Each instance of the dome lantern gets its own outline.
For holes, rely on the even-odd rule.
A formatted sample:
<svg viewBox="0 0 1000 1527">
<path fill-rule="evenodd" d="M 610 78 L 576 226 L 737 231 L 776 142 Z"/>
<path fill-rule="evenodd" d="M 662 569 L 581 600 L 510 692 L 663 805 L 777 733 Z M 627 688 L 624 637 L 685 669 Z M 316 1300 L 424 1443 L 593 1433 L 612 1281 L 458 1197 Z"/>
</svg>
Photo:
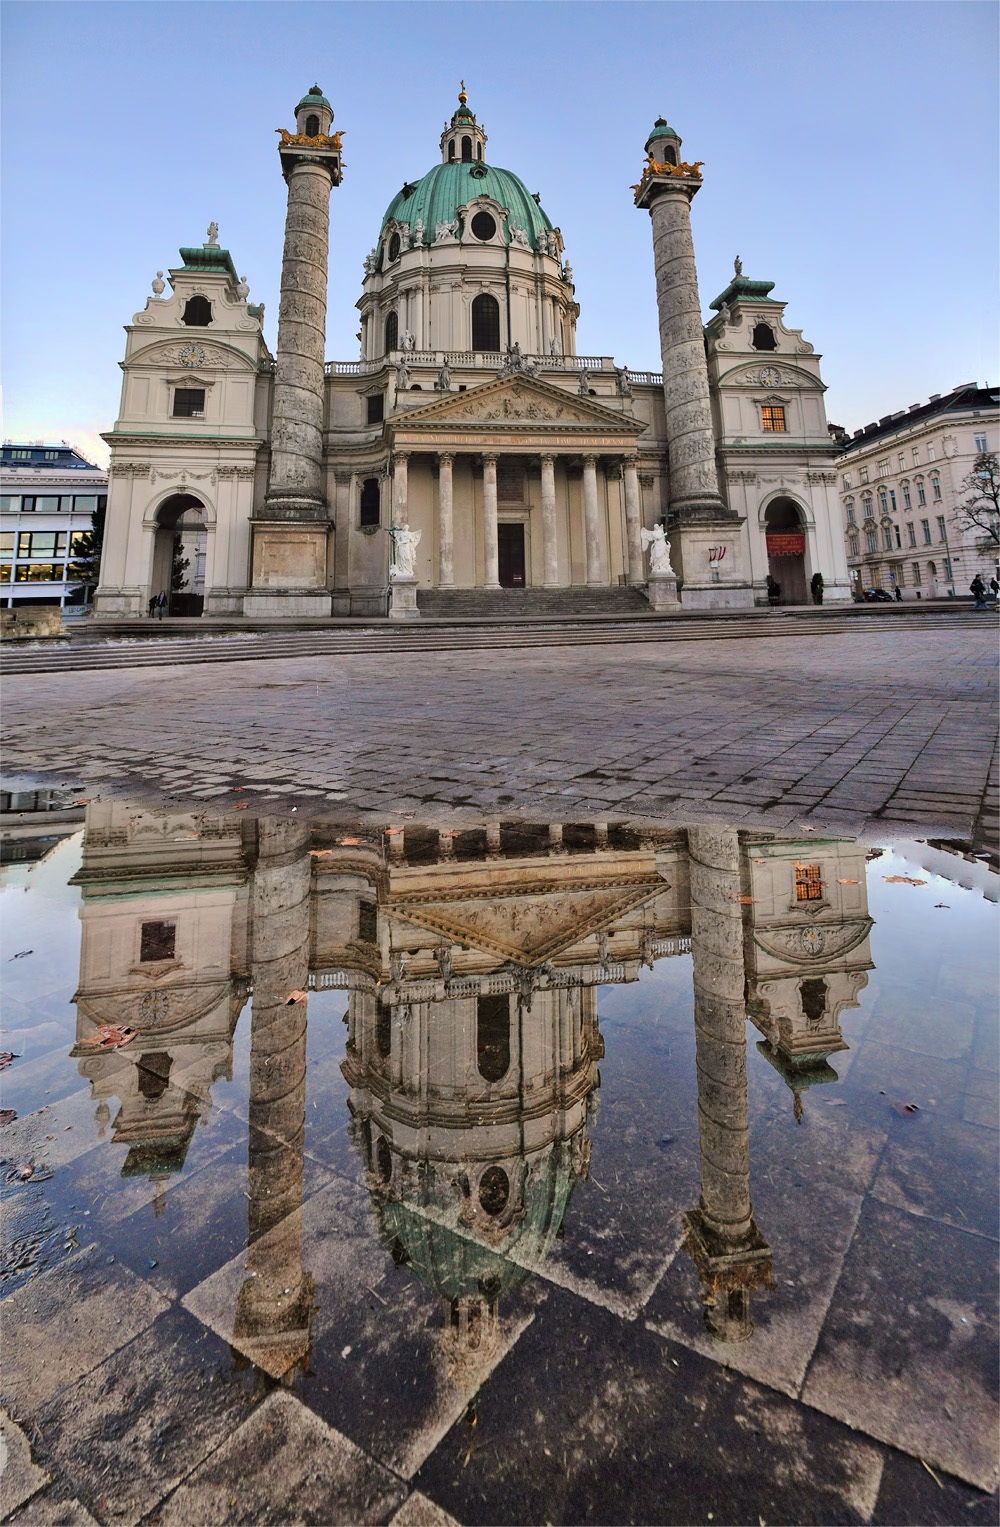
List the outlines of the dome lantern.
<svg viewBox="0 0 1000 1527">
<path fill-rule="evenodd" d="M 664 118 L 660 117 L 656 121 L 652 130 L 645 144 L 645 150 L 656 162 L 678 166 L 681 162 L 680 150 L 682 141 L 676 131 L 668 124 Z"/>
<path fill-rule="evenodd" d="M 478 125 L 475 114 L 468 106 L 468 98 L 463 79 L 459 94 L 459 106 L 446 126 L 441 138 L 442 159 L 444 163 L 461 162 L 481 162 L 485 160 L 485 145 L 488 138 L 484 128 Z"/>
<path fill-rule="evenodd" d="M 309 137 L 325 136 L 329 134 L 334 118 L 333 108 L 316 83 L 300 101 L 295 109 L 296 125 L 296 133 Z"/>
</svg>

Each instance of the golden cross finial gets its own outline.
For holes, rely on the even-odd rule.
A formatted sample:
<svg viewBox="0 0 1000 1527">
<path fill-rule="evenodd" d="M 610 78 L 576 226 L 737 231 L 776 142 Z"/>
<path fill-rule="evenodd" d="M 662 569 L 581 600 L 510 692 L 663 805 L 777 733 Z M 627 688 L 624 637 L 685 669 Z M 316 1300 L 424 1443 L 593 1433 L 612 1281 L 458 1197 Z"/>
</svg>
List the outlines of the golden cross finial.
<svg viewBox="0 0 1000 1527">
<path fill-rule="evenodd" d="M 464 79 L 460 83 L 460 92 L 458 97 L 460 104 L 464 105 L 467 104 L 467 97 Z"/>
</svg>

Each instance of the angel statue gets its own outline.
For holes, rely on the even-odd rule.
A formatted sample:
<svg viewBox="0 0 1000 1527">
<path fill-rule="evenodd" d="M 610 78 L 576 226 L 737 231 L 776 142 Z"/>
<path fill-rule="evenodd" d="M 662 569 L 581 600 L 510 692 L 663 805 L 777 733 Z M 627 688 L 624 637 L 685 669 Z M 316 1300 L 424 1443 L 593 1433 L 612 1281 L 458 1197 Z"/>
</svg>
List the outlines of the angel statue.
<svg viewBox="0 0 1000 1527">
<path fill-rule="evenodd" d="M 394 559 L 390 567 L 390 577 L 413 577 L 415 572 L 415 560 L 416 550 L 422 535 L 422 531 L 411 531 L 405 521 L 391 531 Z"/>
<path fill-rule="evenodd" d="M 675 576 L 670 561 L 670 543 L 666 540 L 662 524 L 657 523 L 653 529 L 642 529 L 641 536 L 643 548 L 649 550 L 649 571 L 651 575 L 660 574 Z"/>
</svg>

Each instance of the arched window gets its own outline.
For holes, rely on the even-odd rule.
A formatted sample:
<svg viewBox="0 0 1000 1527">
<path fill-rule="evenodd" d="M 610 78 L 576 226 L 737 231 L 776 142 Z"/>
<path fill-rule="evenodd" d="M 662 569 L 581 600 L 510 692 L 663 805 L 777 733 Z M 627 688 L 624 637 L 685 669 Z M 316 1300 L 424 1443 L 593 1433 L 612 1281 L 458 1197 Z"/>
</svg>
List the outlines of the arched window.
<svg viewBox="0 0 1000 1527">
<path fill-rule="evenodd" d="M 826 1013 L 827 985 L 825 981 L 819 978 L 811 978 L 800 982 L 800 995 L 803 1014 L 810 1023 L 818 1024 Z"/>
<path fill-rule="evenodd" d="M 361 490 L 359 524 L 361 528 L 378 526 L 380 522 L 380 488 L 378 478 L 369 478 L 363 482 Z"/>
<path fill-rule="evenodd" d="M 391 312 L 386 319 L 384 335 L 384 353 L 389 353 L 398 349 L 398 318 L 396 312 Z"/>
<path fill-rule="evenodd" d="M 773 331 L 768 323 L 760 322 L 753 328 L 752 345 L 756 350 L 772 351 L 777 348 L 777 342 Z"/>
<path fill-rule="evenodd" d="M 194 296 L 187 301 L 182 320 L 185 325 L 207 327 L 212 321 L 212 311 L 210 302 L 203 296 Z"/>
<path fill-rule="evenodd" d="M 319 119 L 317 115 L 312 114 L 307 117 L 306 121 L 305 132 L 307 136 L 314 137 L 319 135 L 320 129 Z"/>
<path fill-rule="evenodd" d="M 388 1058 L 391 1052 L 391 1008 L 386 1004 L 379 1003 L 376 1019 L 376 1047 L 380 1056 L 384 1059 Z"/>
<path fill-rule="evenodd" d="M 448 148 L 448 157 L 450 163 L 456 160 L 456 149 L 455 140 L 450 140 Z"/>
<path fill-rule="evenodd" d="M 879 502 L 880 508 L 883 514 L 887 513 L 888 504 L 887 497 L 887 493 L 884 488 L 880 488 L 878 491 Z"/>
<path fill-rule="evenodd" d="M 464 136 L 461 142 L 461 156 L 463 162 L 471 162 L 473 157 L 472 146 L 472 141 L 470 137 Z"/>
<path fill-rule="evenodd" d="M 942 497 L 940 481 L 936 475 L 931 475 L 931 482 L 933 499 L 939 501 Z"/>
<path fill-rule="evenodd" d="M 477 146 L 477 160 L 482 161 L 484 156 L 483 153 L 483 147 L 480 142 Z"/>
<path fill-rule="evenodd" d="M 663 158 L 661 162 L 668 163 L 674 166 L 677 166 L 676 150 L 671 146 L 666 146 L 663 151 Z"/>
<path fill-rule="evenodd" d="M 510 1183 L 508 1175 L 501 1167 L 494 1165 L 486 1169 L 481 1180 L 479 1192 L 480 1203 L 485 1212 L 492 1217 L 499 1215 L 508 1204 L 510 1193 Z"/>
<path fill-rule="evenodd" d="M 510 999 L 506 994 L 477 997 L 477 1064 L 481 1075 L 489 1082 L 499 1082 L 506 1074 L 510 1066 Z"/>
<path fill-rule="evenodd" d="M 483 293 L 475 297 L 472 303 L 472 350 L 477 351 L 499 352 L 500 348 L 500 311 L 498 302 L 492 295 Z"/>
</svg>

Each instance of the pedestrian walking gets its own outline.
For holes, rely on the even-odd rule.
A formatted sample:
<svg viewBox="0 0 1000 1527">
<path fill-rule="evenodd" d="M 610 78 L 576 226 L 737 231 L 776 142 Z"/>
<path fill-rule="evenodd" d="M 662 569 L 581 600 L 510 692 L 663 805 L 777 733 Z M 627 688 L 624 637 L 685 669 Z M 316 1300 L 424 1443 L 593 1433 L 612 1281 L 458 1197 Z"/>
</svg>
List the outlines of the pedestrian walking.
<svg viewBox="0 0 1000 1527">
<path fill-rule="evenodd" d="M 162 591 L 157 598 L 156 602 L 157 616 L 162 622 L 167 606 L 167 595 Z"/>
<path fill-rule="evenodd" d="M 153 619 L 158 601 L 158 597 L 154 592 L 148 600 L 148 617 Z"/>
<path fill-rule="evenodd" d="M 810 587 L 813 603 L 817 605 L 823 605 L 824 582 L 822 574 L 817 571 L 812 576 L 810 583 Z"/>
<path fill-rule="evenodd" d="M 894 591 L 894 595 L 897 602 L 902 602 L 902 593 L 900 587 L 896 584 Z"/>
<path fill-rule="evenodd" d="M 987 590 L 981 576 L 977 573 L 969 586 L 970 590 L 974 597 L 975 603 L 974 608 L 979 609 L 985 609 L 987 606 Z"/>
<path fill-rule="evenodd" d="M 1000 583 L 996 576 L 992 576 L 989 586 L 993 596 L 994 600 L 1000 599 Z"/>
</svg>

